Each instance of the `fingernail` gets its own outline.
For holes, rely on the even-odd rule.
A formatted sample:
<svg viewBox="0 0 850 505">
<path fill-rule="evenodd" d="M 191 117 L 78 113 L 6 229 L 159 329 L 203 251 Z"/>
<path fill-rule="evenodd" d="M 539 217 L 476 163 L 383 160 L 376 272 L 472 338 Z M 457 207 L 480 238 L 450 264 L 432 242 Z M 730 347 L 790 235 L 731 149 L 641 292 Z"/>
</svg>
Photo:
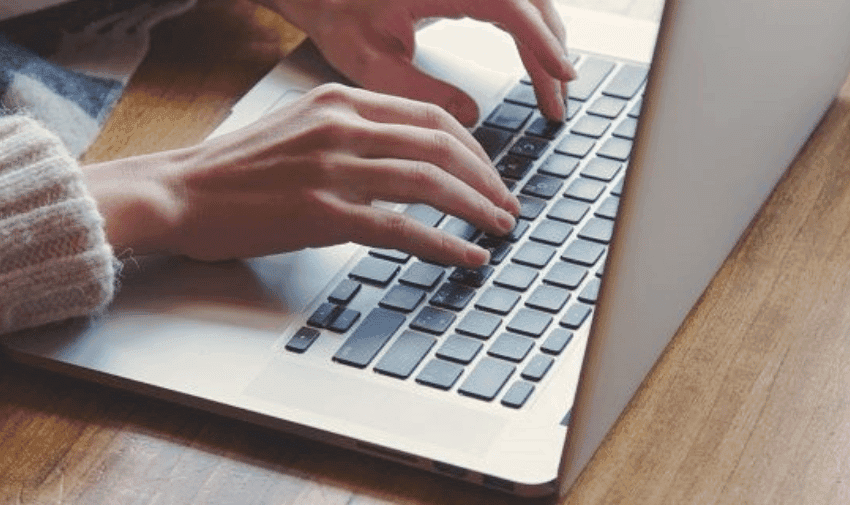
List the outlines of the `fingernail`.
<svg viewBox="0 0 850 505">
<path fill-rule="evenodd" d="M 464 125 L 471 126 L 477 122 L 478 116 L 478 110 L 477 105 L 473 100 L 466 96 L 461 94 L 454 95 L 446 106 L 446 110 L 456 118 Z"/>
<path fill-rule="evenodd" d="M 508 233 L 513 230 L 516 225 L 516 221 L 514 217 L 506 211 L 502 209 L 496 208 L 496 215 L 497 221 L 499 225 L 500 230 L 504 233 Z"/>
<path fill-rule="evenodd" d="M 465 253 L 464 258 L 467 264 L 472 267 L 477 267 L 483 265 L 488 264 L 490 260 L 490 255 L 489 251 L 478 246 L 470 244 Z"/>
<path fill-rule="evenodd" d="M 570 81 L 575 80 L 578 76 L 577 72 L 570 61 L 568 56 L 565 52 L 562 59 L 562 63 L 564 68 L 564 76 L 566 81 Z"/>
</svg>

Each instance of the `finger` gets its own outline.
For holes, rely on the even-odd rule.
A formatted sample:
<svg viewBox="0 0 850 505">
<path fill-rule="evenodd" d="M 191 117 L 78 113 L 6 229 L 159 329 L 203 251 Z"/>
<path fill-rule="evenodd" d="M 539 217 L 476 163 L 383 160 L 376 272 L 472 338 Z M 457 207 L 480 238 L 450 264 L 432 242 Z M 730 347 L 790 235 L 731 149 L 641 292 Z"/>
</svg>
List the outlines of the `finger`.
<svg viewBox="0 0 850 505">
<path fill-rule="evenodd" d="M 560 42 L 565 51 L 569 54 L 566 29 L 560 15 L 554 7 L 551 0 L 531 0 L 542 14 L 545 21 Z M 568 97 L 568 86 L 567 81 L 559 81 L 561 95 L 558 100 L 566 106 L 566 101 Z"/>
<path fill-rule="evenodd" d="M 551 77 L 542 67 L 534 55 L 524 45 L 517 45 L 520 55 L 532 81 L 537 99 L 539 109 L 549 120 L 560 122 L 564 121 L 565 113 L 565 105 L 563 91 L 563 83 Z"/>
<path fill-rule="evenodd" d="M 346 165 L 345 170 L 335 171 L 340 176 L 334 185 L 339 188 L 347 188 L 353 191 L 352 199 L 358 203 L 369 204 L 375 199 L 400 203 L 426 203 L 446 213 L 457 216 L 467 221 L 489 233 L 500 236 L 509 233 L 516 225 L 516 221 L 510 213 L 496 206 L 489 200 L 463 182 L 438 167 L 426 162 L 394 159 L 372 160 L 353 157 Z"/>
</svg>

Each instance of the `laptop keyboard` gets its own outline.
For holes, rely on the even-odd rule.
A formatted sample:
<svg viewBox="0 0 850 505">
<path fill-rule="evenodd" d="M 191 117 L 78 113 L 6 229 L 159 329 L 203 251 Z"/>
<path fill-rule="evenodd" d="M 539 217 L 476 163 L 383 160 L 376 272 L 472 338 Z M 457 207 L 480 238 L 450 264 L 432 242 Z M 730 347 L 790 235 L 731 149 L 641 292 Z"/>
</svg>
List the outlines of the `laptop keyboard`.
<svg viewBox="0 0 850 505">
<path fill-rule="evenodd" d="M 403 252 L 374 248 L 356 264 L 284 347 L 294 354 L 308 353 L 313 343 L 328 331 L 342 343 L 331 359 L 338 365 L 370 371 L 402 381 L 516 409 L 526 405 L 569 347 L 575 331 L 589 323 L 595 305 L 641 103 L 648 68 L 588 55 L 573 57 L 580 77 L 571 83 L 565 123 L 548 122 L 538 110 L 532 86 L 527 78 L 521 79 L 473 134 L 493 161 L 507 186 L 518 195 L 522 209 L 516 228 L 505 238 L 483 234 L 469 223 L 425 205 L 410 205 L 405 212 L 412 218 L 478 244 L 491 252 L 491 264 L 475 269 L 449 267 L 423 262 Z"/>
</svg>

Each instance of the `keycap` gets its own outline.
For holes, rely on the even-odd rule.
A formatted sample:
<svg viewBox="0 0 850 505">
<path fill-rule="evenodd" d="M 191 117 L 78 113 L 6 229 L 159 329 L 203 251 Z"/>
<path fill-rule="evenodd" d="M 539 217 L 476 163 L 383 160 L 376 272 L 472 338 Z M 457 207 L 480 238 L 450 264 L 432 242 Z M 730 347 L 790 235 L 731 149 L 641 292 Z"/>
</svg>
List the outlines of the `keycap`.
<svg viewBox="0 0 850 505">
<path fill-rule="evenodd" d="M 425 204 L 412 204 L 407 207 L 404 213 L 427 227 L 433 227 L 438 225 L 446 215 L 444 213 Z"/>
<path fill-rule="evenodd" d="M 611 124 L 611 121 L 605 118 L 587 115 L 580 118 L 573 126 L 570 130 L 570 133 L 582 135 L 598 139 L 607 131 Z"/>
<path fill-rule="evenodd" d="M 481 287 L 490 277 L 494 273 L 494 268 L 488 265 L 484 265 L 475 269 L 470 268 L 458 267 L 454 270 L 449 279 L 454 282 L 474 287 Z"/>
<path fill-rule="evenodd" d="M 480 144 L 491 160 L 494 160 L 509 143 L 513 136 L 511 132 L 500 129 L 483 126 L 475 130 L 473 136 Z"/>
<path fill-rule="evenodd" d="M 539 274 L 537 270 L 527 267 L 514 264 L 510 264 L 505 266 L 493 282 L 499 286 L 519 291 L 526 291 Z"/>
<path fill-rule="evenodd" d="M 571 98 L 567 101 L 566 114 L 566 120 L 568 121 L 573 119 L 580 111 L 582 106 L 582 102 Z"/>
<path fill-rule="evenodd" d="M 436 338 L 417 332 L 407 330 L 402 333 L 393 343 L 375 366 L 375 371 L 383 374 L 402 379 L 408 378 L 423 360 L 436 342 Z"/>
<path fill-rule="evenodd" d="M 577 178 L 570 183 L 565 192 L 565 196 L 578 200 L 591 203 L 596 201 L 605 189 L 605 183 L 598 181 L 585 178 Z"/>
<path fill-rule="evenodd" d="M 613 220 L 616 218 L 618 208 L 619 204 L 619 198 L 615 196 L 610 196 L 605 199 L 594 214 L 596 216 L 602 218 Z"/>
<path fill-rule="evenodd" d="M 505 96 L 505 101 L 530 107 L 537 107 L 537 102 L 536 97 L 534 92 L 534 88 L 530 85 L 520 82 Z"/>
<path fill-rule="evenodd" d="M 345 333 L 351 328 L 360 317 L 361 313 L 358 311 L 350 309 L 342 309 L 328 326 L 328 329 L 337 333 Z"/>
<path fill-rule="evenodd" d="M 550 333 L 550 334 L 541 346 L 539 350 L 552 355 L 557 355 L 561 354 L 571 341 L 573 337 L 573 333 L 563 328 L 555 328 Z"/>
<path fill-rule="evenodd" d="M 511 148 L 509 153 L 519 156 L 525 157 L 536 160 L 545 152 L 549 145 L 549 141 L 545 139 L 531 136 L 523 136 L 517 140 Z"/>
<path fill-rule="evenodd" d="M 459 393 L 481 400 L 489 401 L 493 400 L 514 372 L 515 366 L 505 361 L 490 357 L 483 357 L 463 383 L 458 390 Z"/>
<path fill-rule="evenodd" d="M 531 123 L 526 129 L 525 133 L 549 140 L 554 140 L 560 133 L 564 126 L 563 122 L 550 121 L 550 120 L 536 113 L 534 118 Z"/>
<path fill-rule="evenodd" d="M 614 222 L 613 220 L 594 217 L 587 222 L 578 234 L 580 238 L 603 244 L 608 244 L 612 238 Z"/>
<path fill-rule="evenodd" d="M 463 372 L 463 366 L 439 359 L 434 358 L 426 365 L 416 378 L 416 382 L 439 389 L 446 390 L 450 389 L 455 383 Z"/>
<path fill-rule="evenodd" d="M 561 258 L 562 260 L 588 267 L 594 265 L 599 259 L 605 251 L 605 246 L 600 244 L 579 239 L 571 243 L 567 248 Z"/>
<path fill-rule="evenodd" d="M 512 291 L 497 287 L 490 287 L 478 299 L 474 306 L 478 309 L 502 315 L 507 315 L 520 300 L 520 295 Z"/>
<path fill-rule="evenodd" d="M 637 101 L 633 107 L 629 110 L 628 116 L 633 118 L 637 118 L 640 116 L 640 112 L 642 107 L 642 103 L 643 99 L 642 98 Z"/>
<path fill-rule="evenodd" d="M 291 337 L 285 347 L 288 351 L 300 354 L 305 352 L 315 341 L 319 337 L 320 333 L 318 330 L 306 327 L 302 327 Z"/>
<path fill-rule="evenodd" d="M 354 298 L 361 288 L 361 284 L 349 279 L 343 279 L 337 286 L 328 298 L 331 302 L 342 305 L 349 303 Z"/>
<path fill-rule="evenodd" d="M 508 103 L 501 103 L 483 123 L 487 126 L 499 128 L 512 132 L 516 132 L 520 130 L 525 123 L 531 116 L 533 109 L 529 107 Z"/>
<path fill-rule="evenodd" d="M 411 265 L 402 275 L 399 279 L 399 282 L 408 285 L 418 287 L 422 289 L 429 290 L 433 289 L 439 282 L 442 278 L 445 272 L 444 268 L 436 265 L 420 262 L 418 262 Z"/>
<path fill-rule="evenodd" d="M 533 242 L 525 242 L 511 259 L 512 262 L 534 268 L 541 269 L 547 265 L 557 251 L 555 248 L 549 245 Z"/>
<path fill-rule="evenodd" d="M 560 322 L 560 325 L 573 330 L 577 329 L 587 320 L 593 310 L 590 306 L 580 303 L 576 303 L 567 309 L 566 313 Z"/>
<path fill-rule="evenodd" d="M 542 281 L 546 283 L 569 289 L 573 289 L 577 288 L 587 275 L 587 268 L 574 264 L 561 261 L 553 265 Z"/>
<path fill-rule="evenodd" d="M 594 101 L 587 109 L 587 114 L 595 115 L 611 119 L 617 118 L 625 108 L 629 101 L 618 98 L 607 96 L 601 96 Z"/>
<path fill-rule="evenodd" d="M 515 154 L 509 154 L 502 157 L 496 165 L 496 168 L 501 177 L 509 179 L 520 180 L 529 172 L 533 164 L 533 159 L 514 155 Z"/>
<path fill-rule="evenodd" d="M 352 270 L 349 275 L 352 278 L 360 281 L 381 286 L 385 286 L 389 284 L 398 272 L 400 268 L 398 264 L 369 256 L 361 259 L 358 263 Z"/>
<path fill-rule="evenodd" d="M 462 311 L 471 300 L 475 294 L 475 290 L 473 288 L 452 282 L 445 282 L 431 298 L 430 303 L 436 306 L 456 311 Z"/>
<path fill-rule="evenodd" d="M 475 339 L 458 335 L 451 335 L 436 352 L 436 356 L 445 360 L 451 361 L 462 364 L 469 364 L 477 355 L 483 347 L 483 343 Z"/>
<path fill-rule="evenodd" d="M 614 67 L 614 63 L 591 57 L 586 57 L 581 66 L 577 69 L 578 75 L 577 79 L 569 83 L 569 94 L 570 98 L 577 100 L 585 101 L 589 99 L 600 85 L 605 78 L 610 74 Z"/>
<path fill-rule="evenodd" d="M 510 242 L 514 243 L 523 237 L 530 227 L 530 225 L 527 221 L 520 219 L 517 223 L 515 227 L 509 234 L 504 237 L 504 239 Z M 519 199 L 522 201 L 522 198 Z"/>
<path fill-rule="evenodd" d="M 636 95 L 647 78 L 648 67 L 628 64 L 622 67 L 614 76 L 611 81 L 607 84 L 603 90 L 603 94 L 626 99 L 630 99 Z"/>
<path fill-rule="evenodd" d="M 578 297 L 581 302 L 593 305 L 596 303 L 601 283 L 601 278 L 595 277 L 588 282 L 582 290 Z"/>
<path fill-rule="evenodd" d="M 587 213 L 591 205 L 569 198 L 564 198 L 555 202 L 547 215 L 548 218 L 573 224 L 579 223 Z"/>
<path fill-rule="evenodd" d="M 614 130 L 612 133 L 615 137 L 618 137 L 631 140 L 635 138 L 638 122 L 635 118 L 628 117 L 621 122 Z"/>
<path fill-rule="evenodd" d="M 452 216 L 441 225 L 440 229 L 463 240 L 470 241 L 477 233 L 477 228 L 473 225 L 462 219 Z"/>
<path fill-rule="evenodd" d="M 467 313 L 458 324 L 455 329 L 456 332 L 483 340 L 487 340 L 492 336 L 502 323 L 502 319 L 495 315 L 474 310 Z"/>
<path fill-rule="evenodd" d="M 414 311 L 425 298 L 427 292 L 412 286 L 399 284 L 392 287 L 379 302 L 380 306 L 386 308 L 395 310 L 406 313 Z"/>
<path fill-rule="evenodd" d="M 595 139 L 586 136 L 569 134 L 564 137 L 555 148 L 555 152 L 568 155 L 579 158 L 583 158 L 592 150 L 596 143 Z"/>
<path fill-rule="evenodd" d="M 532 220 L 536 219 L 545 208 L 547 201 L 524 195 L 518 195 L 518 199 L 520 203 L 520 211 L 519 216 L 521 219 Z"/>
<path fill-rule="evenodd" d="M 404 315 L 382 308 L 375 308 L 366 316 L 354 332 L 343 344 L 334 356 L 334 361 L 359 368 L 364 368 L 369 364 L 405 321 Z"/>
<path fill-rule="evenodd" d="M 411 255 L 407 253 L 401 251 L 389 249 L 378 248 L 374 248 L 369 251 L 369 255 L 402 264 L 406 263 L 410 259 Z"/>
<path fill-rule="evenodd" d="M 572 233 L 573 227 L 568 224 L 550 219 L 545 219 L 536 226 L 529 237 L 532 240 L 555 246 L 561 246 Z"/>
<path fill-rule="evenodd" d="M 535 310 L 527 308 L 522 308 L 517 311 L 512 320 L 507 324 L 507 330 L 524 335 L 530 336 L 536 338 L 540 336 L 552 322 L 552 316 L 548 314 Z"/>
<path fill-rule="evenodd" d="M 487 351 L 488 355 L 514 362 L 521 362 L 528 354 L 534 346 L 534 342 L 532 339 L 511 333 L 502 333 L 494 342 Z"/>
<path fill-rule="evenodd" d="M 534 385 L 528 382 L 522 381 L 517 381 L 510 386 L 505 394 L 502 398 L 501 402 L 504 406 L 517 409 L 522 407 L 530 397 L 534 389 Z"/>
<path fill-rule="evenodd" d="M 624 183 L 625 178 L 621 177 L 617 183 L 613 186 L 611 190 L 611 194 L 620 197 L 622 194 Z"/>
<path fill-rule="evenodd" d="M 580 159 L 562 154 L 553 153 L 548 157 L 538 169 L 538 173 L 552 176 L 564 179 L 570 176 L 578 166 Z"/>
<path fill-rule="evenodd" d="M 521 377 L 529 381 L 540 382 L 552 366 L 554 362 L 552 357 L 542 354 L 536 354 L 526 366 L 521 373 Z"/>
<path fill-rule="evenodd" d="M 445 333 L 457 317 L 453 313 L 430 306 L 424 306 L 411 323 L 409 328 L 439 335 Z"/>
<path fill-rule="evenodd" d="M 566 304 L 570 297 L 570 291 L 550 285 L 541 285 L 536 288 L 525 302 L 526 306 L 538 310 L 555 314 L 559 312 Z"/>
<path fill-rule="evenodd" d="M 609 158 L 619 161 L 626 161 L 630 156 L 633 142 L 629 140 L 621 138 L 612 137 L 603 143 L 597 152 L 598 156 Z"/>
<path fill-rule="evenodd" d="M 596 157 L 596 158 L 590 159 L 581 172 L 581 176 L 606 182 L 612 181 L 620 171 L 622 167 L 622 163 L 614 160 Z"/>
<path fill-rule="evenodd" d="M 307 321 L 307 325 L 317 328 L 326 328 L 333 320 L 340 309 L 338 305 L 326 302 L 319 305 L 315 311 L 311 315 Z"/>
<path fill-rule="evenodd" d="M 544 199 L 549 199 L 559 193 L 563 185 L 563 181 L 561 179 L 545 175 L 535 174 L 530 178 L 521 191 L 522 194 Z"/>
<path fill-rule="evenodd" d="M 477 242 L 476 244 L 490 252 L 490 265 L 499 265 L 505 259 L 512 249 L 512 245 L 505 238 L 486 236 L 482 236 Z"/>
</svg>

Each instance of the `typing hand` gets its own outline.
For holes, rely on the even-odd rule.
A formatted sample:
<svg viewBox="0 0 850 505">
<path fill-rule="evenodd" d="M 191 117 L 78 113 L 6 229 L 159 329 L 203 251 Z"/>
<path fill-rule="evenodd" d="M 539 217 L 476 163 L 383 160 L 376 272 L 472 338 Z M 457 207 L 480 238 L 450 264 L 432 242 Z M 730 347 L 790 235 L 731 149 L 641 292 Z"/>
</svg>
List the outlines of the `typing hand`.
<svg viewBox="0 0 850 505">
<path fill-rule="evenodd" d="M 520 202 L 508 192 L 477 142 L 453 117 L 434 105 L 338 85 L 324 85 L 312 91 L 286 108 L 234 133 L 205 142 L 196 147 L 86 167 L 87 184 L 106 220 L 107 238 L 119 254 L 130 248 L 137 254 L 166 251 L 208 261 L 255 256 L 352 241 L 368 245 L 403 250 L 425 259 L 473 267 L 489 261 L 486 250 L 433 228 L 427 227 L 407 216 L 371 205 L 373 200 L 425 203 L 466 220 L 489 233 L 504 234 L 513 229 Z"/>
<path fill-rule="evenodd" d="M 368 89 L 434 103 L 444 108 L 466 125 L 473 125 L 478 117 L 477 105 L 468 95 L 455 87 L 424 74 L 412 65 L 415 25 L 420 20 L 435 17 L 461 18 L 466 16 L 496 24 L 514 37 L 521 57 L 533 82 L 540 109 L 551 120 L 563 119 L 566 82 L 575 78 L 575 71 L 566 58 L 564 27 L 550 0 L 256 0 L 279 12 L 308 33 L 328 61 L 349 78 Z"/>
</svg>

